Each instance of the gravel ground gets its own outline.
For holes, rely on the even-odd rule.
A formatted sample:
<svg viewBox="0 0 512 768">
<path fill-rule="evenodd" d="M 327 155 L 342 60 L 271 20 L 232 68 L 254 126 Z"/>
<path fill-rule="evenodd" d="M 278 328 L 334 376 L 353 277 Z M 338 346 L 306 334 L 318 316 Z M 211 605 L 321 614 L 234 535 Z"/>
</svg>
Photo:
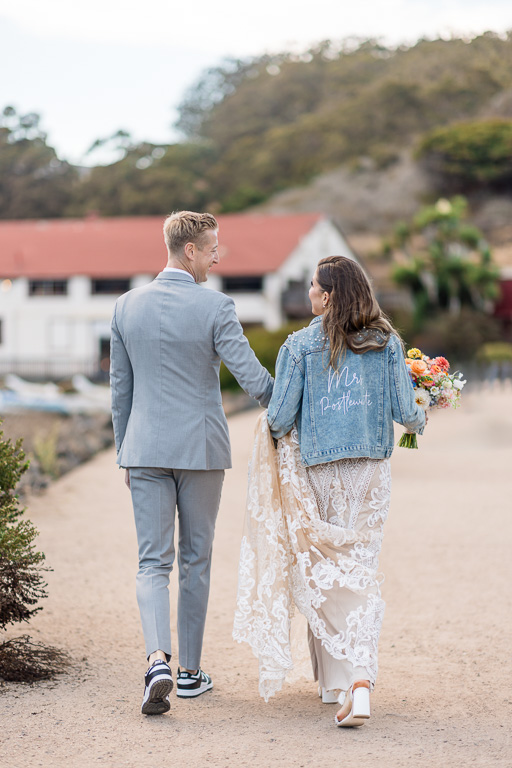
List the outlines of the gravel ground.
<svg viewBox="0 0 512 768">
<path fill-rule="evenodd" d="M 512 430 L 512 391 L 508 388 L 468 393 L 460 411 L 434 414 L 417 451 L 396 450 L 393 455 L 393 497 L 381 561 L 386 580 L 382 592 L 387 604 L 380 649 L 380 674 L 372 701 L 372 719 L 360 729 L 335 729 L 333 722 L 334 707 L 320 703 L 314 683 L 304 680 L 290 684 L 267 705 L 257 693 L 257 664 L 248 647 L 232 643 L 231 628 L 236 588 L 238 551 L 243 521 L 246 474 L 256 410 L 231 417 L 234 469 L 227 473 L 215 543 L 211 597 L 202 664 L 213 675 L 215 690 L 195 700 L 181 702 L 172 694 L 171 714 L 150 719 L 139 715 L 145 662 L 135 594 L 136 546 L 129 494 L 110 448 L 55 482 L 45 493 L 28 500 L 29 515 L 41 531 L 39 543 L 54 570 L 50 575 L 50 597 L 28 630 L 35 639 L 67 649 L 75 661 L 69 671 L 54 681 L 30 686 L 9 684 L 0 687 L 0 765 L 89 768 L 94 765 L 141 768 L 157 766 L 278 766 L 357 765 L 384 768 L 512 766 L 512 676 L 510 646 L 512 622 L 510 578 Z M 175 597 L 176 573 L 171 576 L 173 601 Z"/>
</svg>

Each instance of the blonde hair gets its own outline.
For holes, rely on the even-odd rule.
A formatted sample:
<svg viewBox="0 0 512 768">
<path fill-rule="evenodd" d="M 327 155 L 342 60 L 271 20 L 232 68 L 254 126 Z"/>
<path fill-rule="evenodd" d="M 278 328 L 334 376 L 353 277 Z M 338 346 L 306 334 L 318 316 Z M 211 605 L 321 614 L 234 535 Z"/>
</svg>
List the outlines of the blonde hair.
<svg viewBox="0 0 512 768">
<path fill-rule="evenodd" d="M 218 230 L 218 224 L 214 216 L 209 213 L 199 213 L 188 211 L 178 211 L 171 214 L 165 219 L 163 229 L 164 239 L 169 252 L 175 254 L 181 253 L 185 245 L 190 242 L 195 243 L 200 249 L 203 245 L 205 232 L 209 230 Z"/>
</svg>

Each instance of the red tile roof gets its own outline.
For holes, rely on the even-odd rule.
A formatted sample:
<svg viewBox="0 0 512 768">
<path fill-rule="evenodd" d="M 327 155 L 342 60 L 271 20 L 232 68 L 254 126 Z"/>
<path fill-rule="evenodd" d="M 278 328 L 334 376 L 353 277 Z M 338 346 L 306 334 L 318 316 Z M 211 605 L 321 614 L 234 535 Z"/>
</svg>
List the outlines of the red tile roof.
<svg viewBox="0 0 512 768">
<path fill-rule="evenodd" d="M 76 275 L 88 275 L 94 277 L 127 277 L 137 274 L 157 274 L 166 264 L 167 254 L 162 235 L 163 217 L 98 218 L 48 220 L 0 221 L 0 279 L 24 276 L 35 278 L 64 278 Z M 233 214 L 218 217 L 221 262 L 213 271 L 222 275 L 260 275 L 277 270 L 302 239 L 323 216 L 319 214 L 272 215 Z"/>
</svg>

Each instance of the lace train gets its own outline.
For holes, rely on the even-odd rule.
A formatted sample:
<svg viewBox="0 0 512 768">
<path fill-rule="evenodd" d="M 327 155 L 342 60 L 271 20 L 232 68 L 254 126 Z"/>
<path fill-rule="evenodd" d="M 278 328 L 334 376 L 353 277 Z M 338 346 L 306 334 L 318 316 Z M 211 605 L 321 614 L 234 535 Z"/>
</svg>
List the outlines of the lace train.
<svg viewBox="0 0 512 768">
<path fill-rule="evenodd" d="M 332 659 L 347 660 L 354 668 L 366 668 L 373 688 L 377 674 L 377 649 L 384 609 L 379 586 L 383 577 L 377 571 L 384 524 L 389 508 L 391 480 L 389 460 L 348 459 L 306 468 L 301 463 L 296 429 L 279 441 L 276 452 L 264 412 L 258 420 L 249 477 L 245 528 L 241 546 L 237 603 L 233 634 L 234 640 L 248 642 L 259 662 L 259 692 L 266 701 L 281 689 L 284 679 L 294 668 L 290 639 L 290 624 L 295 607 L 306 617 L 311 632 Z M 348 591 L 347 611 L 340 610 L 340 589 Z"/>
</svg>

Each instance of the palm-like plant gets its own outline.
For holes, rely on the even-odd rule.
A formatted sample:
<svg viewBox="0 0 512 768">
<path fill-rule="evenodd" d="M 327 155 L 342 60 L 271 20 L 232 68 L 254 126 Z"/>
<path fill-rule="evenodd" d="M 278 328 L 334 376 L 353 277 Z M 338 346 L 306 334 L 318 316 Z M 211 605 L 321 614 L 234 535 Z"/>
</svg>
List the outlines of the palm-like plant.
<svg viewBox="0 0 512 768">
<path fill-rule="evenodd" d="M 492 261 L 491 253 L 482 233 L 475 227 L 466 223 L 467 203 L 463 197 L 458 196 L 450 200 L 441 199 L 434 205 L 421 208 L 411 224 L 401 223 L 396 229 L 391 249 L 396 262 L 393 272 L 393 277 L 396 283 L 409 289 L 413 300 L 415 325 L 418 329 L 426 317 L 440 311 L 446 311 L 456 316 L 464 306 L 477 311 L 484 311 L 490 301 L 498 297 L 499 272 Z"/>
</svg>

